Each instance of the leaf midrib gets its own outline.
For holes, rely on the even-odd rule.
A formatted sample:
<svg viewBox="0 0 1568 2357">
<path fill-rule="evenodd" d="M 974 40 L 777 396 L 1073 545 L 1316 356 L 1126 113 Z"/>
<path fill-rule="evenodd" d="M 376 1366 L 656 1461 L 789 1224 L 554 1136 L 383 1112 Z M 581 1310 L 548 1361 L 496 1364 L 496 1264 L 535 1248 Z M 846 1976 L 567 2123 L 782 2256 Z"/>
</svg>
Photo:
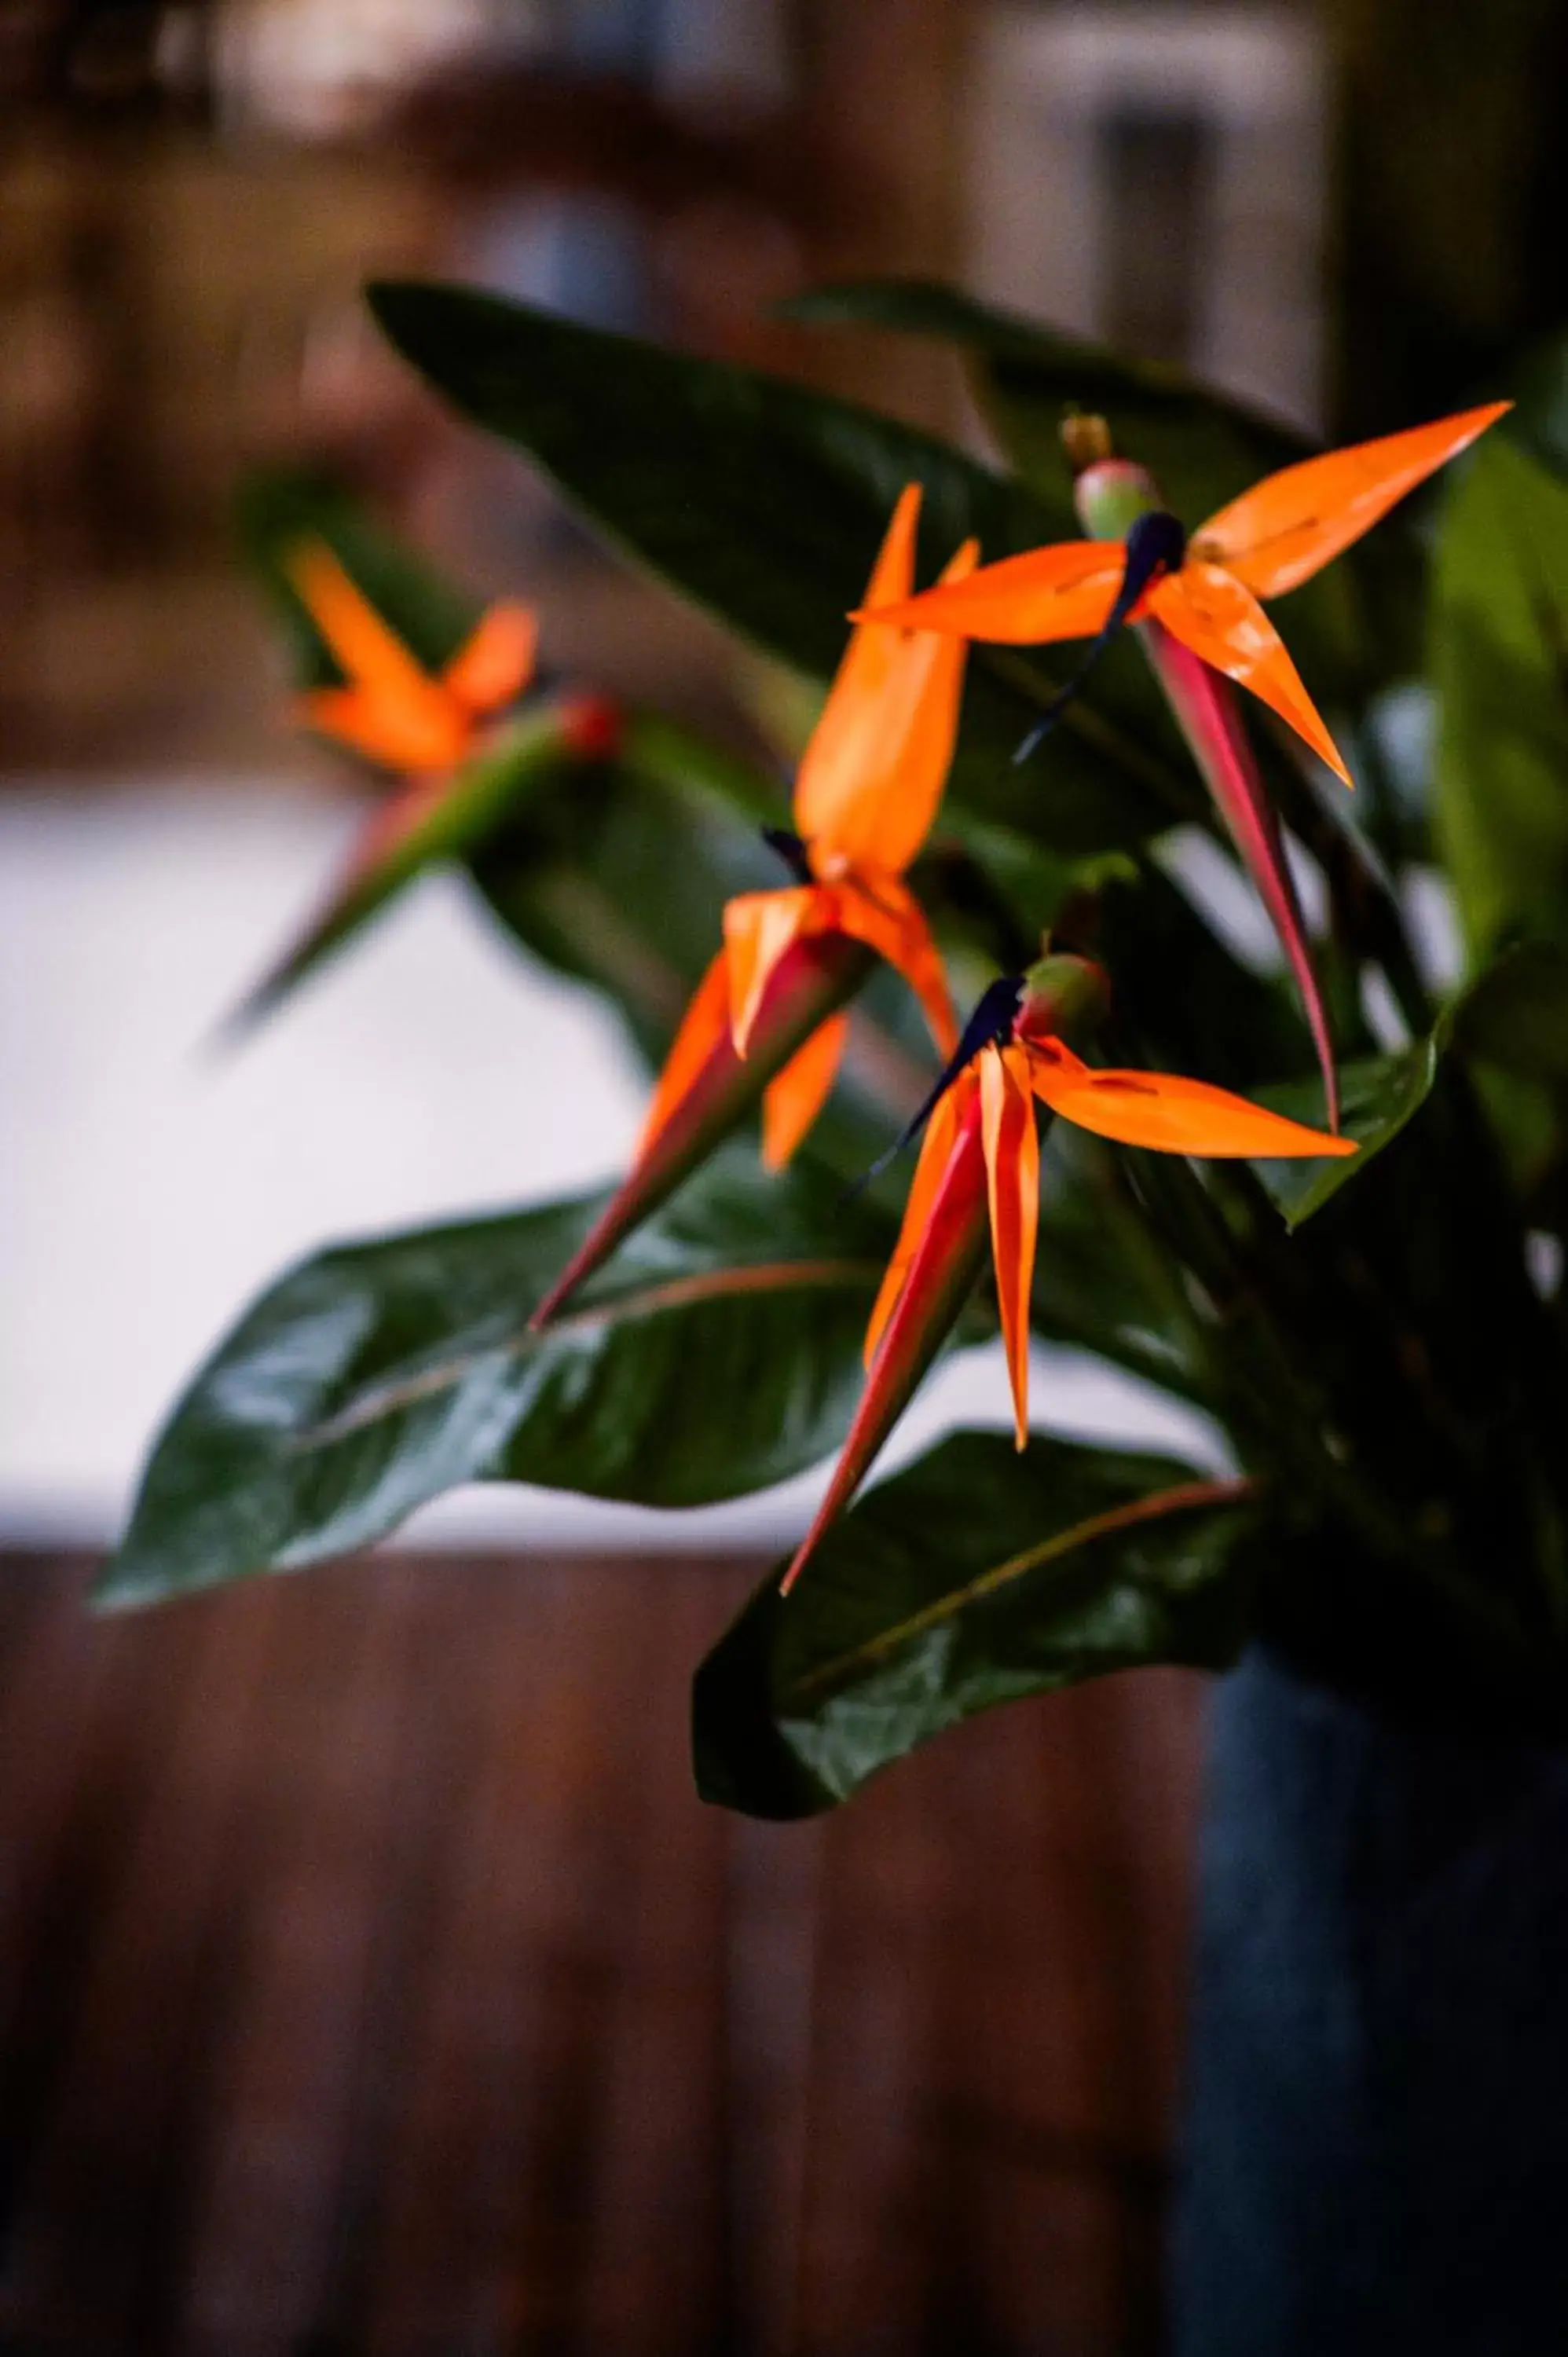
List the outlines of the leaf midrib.
<svg viewBox="0 0 1568 2357">
<path fill-rule="evenodd" d="M 1244 1479 L 1226 1481 L 1195 1481 L 1149 1495 L 1089 1518 L 1005 1559 L 860 1644 L 816 1666 L 784 1689 L 783 1702 L 810 1700 L 863 1668 L 873 1667 L 904 1644 L 943 1623 L 972 1604 L 1084 1545 L 1165 1515 L 1242 1501 L 1256 1491 L 1256 1481 Z"/>
<path fill-rule="evenodd" d="M 881 1281 L 882 1265 L 868 1261 L 817 1260 L 756 1264 L 664 1280 L 564 1316 L 536 1333 L 521 1325 L 511 1334 L 414 1373 L 373 1386 L 341 1409 L 291 1439 L 288 1453 L 300 1456 L 330 1446 L 424 1400 L 459 1385 L 475 1368 L 490 1360 L 510 1361 L 532 1355 L 560 1337 L 584 1333 L 598 1327 L 626 1323 L 711 1300 L 790 1290 L 870 1290 Z"/>
</svg>

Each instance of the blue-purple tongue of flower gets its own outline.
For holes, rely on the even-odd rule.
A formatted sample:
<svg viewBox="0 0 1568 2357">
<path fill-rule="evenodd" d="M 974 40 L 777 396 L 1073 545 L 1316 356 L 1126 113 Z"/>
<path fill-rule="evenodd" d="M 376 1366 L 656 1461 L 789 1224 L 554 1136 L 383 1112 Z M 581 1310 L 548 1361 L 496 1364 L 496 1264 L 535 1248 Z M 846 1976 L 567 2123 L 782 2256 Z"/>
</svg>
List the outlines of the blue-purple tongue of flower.
<svg viewBox="0 0 1568 2357">
<path fill-rule="evenodd" d="M 929 1093 L 895 1142 L 846 1189 L 846 1200 L 861 1192 L 919 1135 L 941 1099 L 969 1064 L 986 1046 L 1010 1038 L 1026 989 L 1025 975 L 1001 977 L 987 987 L 968 1019 L 955 1050 Z"/>
<path fill-rule="evenodd" d="M 1122 579 L 1106 622 L 1087 650 L 1080 664 L 1015 750 L 1014 763 L 1022 763 L 1034 752 L 1082 687 L 1098 661 L 1124 627 L 1143 593 L 1159 574 L 1178 570 L 1185 557 L 1187 535 L 1178 519 L 1167 511 L 1155 509 L 1136 516 L 1126 534 Z"/>
</svg>

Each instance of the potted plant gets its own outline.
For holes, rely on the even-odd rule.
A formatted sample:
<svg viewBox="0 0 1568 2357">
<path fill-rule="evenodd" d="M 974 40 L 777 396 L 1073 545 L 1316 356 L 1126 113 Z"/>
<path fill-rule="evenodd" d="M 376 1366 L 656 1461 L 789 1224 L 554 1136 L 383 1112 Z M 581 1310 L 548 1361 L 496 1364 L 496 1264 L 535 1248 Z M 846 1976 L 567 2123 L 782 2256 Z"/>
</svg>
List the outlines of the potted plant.
<svg viewBox="0 0 1568 2357">
<path fill-rule="evenodd" d="M 944 339 L 963 352 L 1000 465 L 829 397 L 445 286 L 381 286 L 371 305 L 391 340 L 462 414 L 526 452 L 613 544 L 826 695 L 788 788 L 726 748 L 539 673 L 527 615 L 478 612 L 320 486 L 269 481 L 248 501 L 248 544 L 293 628 L 307 718 L 404 779 L 319 919 L 243 1011 L 267 1012 L 430 859 L 454 859 L 524 950 L 603 991 L 662 1076 L 632 1171 L 607 1195 L 333 1249 L 285 1275 L 224 1340 L 168 1421 L 102 1598 L 127 1606 L 366 1546 L 454 1483 L 510 1478 L 675 1508 L 737 1495 L 842 1452 L 822 1512 L 784 1583 L 773 1572 L 694 1675 L 695 1774 L 710 1801 L 775 1819 L 836 1806 L 910 1749 L 978 1710 L 1116 1669 L 1174 1661 L 1229 1673 L 1219 1689 L 1176 2287 L 1178 2346 L 1194 2353 L 1549 2348 L 1568 2286 L 1547 2212 L 1568 2170 L 1568 2054 L 1557 1992 L 1568 1936 L 1568 1375 L 1560 1282 L 1568 1199 L 1568 452 L 1549 404 L 1496 404 L 1336 455 L 1187 382 L 924 285 L 833 289 L 801 309 Z M 1030 1337 L 1088 1350 L 1205 1414 L 1225 1435 L 1231 1473 L 1027 1433 Z M 879 1446 L 932 1357 L 1002 1327 L 1019 1431 L 961 1434 L 863 1491 Z M 1261 901 L 1276 954 L 1242 956 L 1192 845 Z M 1460 976 L 1437 974 L 1410 917 L 1439 869 L 1464 939 Z M 897 1102 L 842 1062 L 851 1007 L 917 1084 Z M 1325 920 L 1313 940 L 1295 878 L 1314 873 Z"/>
</svg>

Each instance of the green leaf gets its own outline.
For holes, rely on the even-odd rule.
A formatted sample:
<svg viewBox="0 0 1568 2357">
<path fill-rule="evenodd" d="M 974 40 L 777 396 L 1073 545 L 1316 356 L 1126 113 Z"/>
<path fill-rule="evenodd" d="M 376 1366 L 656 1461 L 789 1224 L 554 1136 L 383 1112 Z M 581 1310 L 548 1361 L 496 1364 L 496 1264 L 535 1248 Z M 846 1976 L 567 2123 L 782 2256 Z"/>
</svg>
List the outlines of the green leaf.
<svg viewBox="0 0 1568 2357">
<path fill-rule="evenodd" d="M 530 952 L 557 971 L 590 984 L 616 1005 L 645 1060 L 657 1068 L 667 1052 L 690 996 L 721 942 L 723 904 L 734 894 L 782 882 L 784 871 L 756 832 L 711 792 L 698 759 L 683 767 L 671 729 L 663 768 L 650 768 L 640 752 L 645 729 L 666 726 L 638 719 L 616 756 L 580 771 L 566 791 L 536 795 L 514 813 L 513 821 L 469 853 L 469 872 L 496 917 Z M 768 813 L 776 823 L 788 815 L 781 794 Z"/>
<path fill-rule="evenodd" d="M 1568 953 L 1553 942 L 1528 942 L 1511 945 L 1464 991 L 1446 1015 L 1444 1029 L 1452 1048 L 1477 1066 L 1475 1081 L 1520 1199 L 1529 1202 L 1535 1223 L 1557 1230 L 1563 1225 L 1562 1161 L 1568 1140 Z"/>
<path fill-rule="evenodd" d="M 1365 1171 L 1373 1159 L 1388 1147 L 1425 1103 L 1437 1075 L 1440 1054 L 1439 1037 L 1430 1035 L 1392 1054 L 1357 1061 L 1340 1068 L 1342 1131 L 1359 1143 L 1361 1151 L 1354 1157 L 1262 1162 L 1256 1166 L 1264 1185 L 1292 1230 L 1298 1228 Z M 1302 1081 L 1259 1092 L 1273 1108 L 1308 1124 L 1322 1123 L 1321 1087 L 1315 1082 Z"/>
<path fill-rule="evenodd" d="M 1528 942 L 1511 947 L 1462 995 L 1449 1019 L 1453 1045 L 1461 1052 L 1522 1078 L 1568 1086 L 1568 951 L 1553 942 Z"/>
<path fill-rule="evenodd" d="M 929 338 L 983 355 L 988 397 L 1008 426 L 1002 439 L 1038 490 L 1054 493 L 1073 535 L 1070 479 L 1058 432 L 1069 407 L 1106 416 L 1119 447 L 1145 464 L 1194 522 L 1265 473 L 1311 455 L 1316 446 L 1310 435 L 1194 381 L 1174 364 L 1136 360 L 1095 341 L 980 300 L 952 286 L 918 279 L 882 279 L 826 285 L 796 297 L 786 307 L 790 317 L 811 323 L 844 323 Z"/>
<path fill-rule="evenodd" d="M 288 632 L 296 685 L 307 689 L 341 683 L 342 674 L 289 577 L 285 559 L 300 541 L 324 541 L 371 603 L 427 670 L 439 670 L 454 656 L 480 617 L 481 602 L 455 587 L 412 549 L 373 522 L 352 494 L 327 479 L 304 473 L 267 471 L 248 478 L 239 495 L 237 521 L 242 548 Z"/>
<path fill-rule="evenodd" d="M 1294 1231 L 1358 1178 L 1421 1111 L 1433 1092 L 1443 1058 L 1451 1049 L 1529 1080 L 1568 1081 L 1568 954 L 1551 944 L 1530 943 L 1507 952 L 1444 1013 L 1431 1034 L 1393 1053 L 1345 1065 L 1340 1071 L 1343 1129 L 1362 1145 L 1358 1157 L 1324 1161 L 1262 1163 L 1257 1166 L 1265 1186 Z M 1270 1105 L 1305 1122 L 1321 1119 L 1321 1104 L 1312 1082 L 1300 1082 L 1262 1089 L 1258 1092 Z M 1457 1177 L 1449 1178 L 1450 1193 L 1457 1189 Z"/>
<path fill-rule="evenodd" d="M 1439 834 L 1472 952 L 1482 961 L 1512 933 L 1554 940 L 1568 931 L 1568 484 L 1509 440 L 1494 434 L 1483 440 L 1448 503 L 1435 568 L 1432 667 L 1441 707 L 1437 771 Z"/>
<path fill-rule="evenodd" d="M 875 1772 L 947 1728 L 993 1706 L 1132 1666 L 1165 1661 L 1219 1668 L 1234 1659 L 1246 1630 L 1240 1543 L 1257 1527 L 1243 1485 L 1200 1480 L 1176 1462 L 1036 1439 L 1021 1457 L 1004 1435 L 961 1432 L 866 1497 L 829 1536 L 788 1600 L 771 1575 L 698 1672 L 693 1700 L 697 1785 L 704 1799 L 764 1818 L 796 1818 L 840 1803 Z"/>
<path fill-rule="evenodd" d="M 1177 514 L 1191 529 L 1263 476 L 1313 454 L 1318 445 L 1298 428 L 1193 380 L 1171 364 L 1142 361 L 928 281 L 887 280 L 825 287 L 798 298 L 788 307 L 796 318 L 838 320 L 939 339 L 968 350 L 977 397 L 1004 454 L 1054 513 L 1054 538 L 1079 536 L 1059 426 L 1069 408 L 1105 415 L 1119 451 L 1148 466 Z M 1320 700 L 1358 700 L 1372 684 L 1414 666 L 1417 651 L 1417 572 L 1408 537 L 1397 522 L 1287 599 L 1275 618 Z"/>
<path fill-rule="evenodd" d="M 842 1441 L 861 1385 L 860 1342 L 895 1231 L 886 1216 L 863 1204 L 843 1205 L 836 1183 L 805 1170 L 768 1180 L 746 1154 L 714 1163 L 585 1290 L 581 1308 L 540 1335 L 527 1331 L 528 1316 L 603 1202 L 597 1197 L 328 1251 L 290 1272 L 250 1311 L 198 1375 L 155 1448 L 126 1537 L 99 1591 L 110 1604 L 143 1603 L 263 1570 L 295 1568 L 371 1544 L 426 1501 L 464 1481 L 512 1480 L 665 1507 L 686 1507 L 767 1487 L 817 1461 Z"/>
<path fill-rule="evenodd" d="M 1093 1352 L 1143 1380 L 1209 1409 L 1218 1405 L 1210 1342 L 1192 1307 L 1178 1268 L 1156 1243 L 1126 1186 L 1119 1150 L 1057 1124 L 1047 1136 L 1031 1311 L 1031 1329 L 1044 1340 Z"/>
<path fill-rule="evenodd" d="M 610 540 L 775 658 L 821 680 L 832 673 L 898 492 L 911 479 L 925 486 L 922 539 L 928 574 L 972 533 L 993 559 L 1057 538 L 1053 513 L 1022 486 L 992 474 L 947 445 L 854 405 L 737 367 L 682 356 L 461 288 L 403 284 L 372 288 L 371 305 L 392 342 L 463 413 L 532 455 Z M 1107 704 L 1099 679 L 1063 720 L 1048 773 L 1014 769 L 1012 753 L 1058 683 L 1059 673 L 1015 650 L 979 650 L 972 661 L 952 791 L 983 817 L 1016 826 L 1071 856 L 1127 845 L 1201 804 L 1193 779 L 1144 745 Z"/>
</svg>

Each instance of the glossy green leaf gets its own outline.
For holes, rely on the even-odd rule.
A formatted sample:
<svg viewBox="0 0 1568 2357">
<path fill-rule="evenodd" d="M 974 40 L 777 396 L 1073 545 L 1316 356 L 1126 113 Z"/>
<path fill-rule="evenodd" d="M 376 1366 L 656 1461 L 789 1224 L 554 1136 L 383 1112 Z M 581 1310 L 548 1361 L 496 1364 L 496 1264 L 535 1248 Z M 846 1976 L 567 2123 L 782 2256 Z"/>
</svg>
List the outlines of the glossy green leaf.
<svg viewBox="0 0 1568 2357">
<path fill-rule="evenodd" d="M 930 282 L 886 279 L 814 290 L 789 307 L 797 318 L 853 322 L 948 341 L 969 353 L 977 397 L 1007 458 L 1052 509 L 1057 539 L 1079 535 L 1059 426 L 1069 408 L 1105 415 L 1119 450 L 1148 466 L 1174 508 L 1191 529 L 1264 475 L 1312 454 L 1318 445 L 1300 429 L 1195 381 L 1172 364 L 1142 361 Z M 1286 600 L 1274 616 L 1320 700 L 1359 699 L 1370 686 L 1412 666 L 1417 653 L 1417 570 L 1408 536 L 1396 522 Z"/>
<path fill-rule="evenodd" d="M 340 683 L 342 674 L 288 576 L 286 556 L 300 542 L 314 539 L 326 543 L 363 594 L 426 669 L 442 669 L 469 635 L 482 610 L 480 601 L 457 588 L 411 548 L 374 522 L 354 496 L 328 479 L 303 473 L 267 471 L 248 478 L 240 493 L 237 522 L 242 548 L 289 634 L 295 683 L 302 690 Z"/>
<path fill-rule="evenodd" d="M 1360 1152 L 1353 1157 L 1260 1163 L 1257 1167 L 1265 1187 L 1292 1229 L 1296 1229 L 1359 1177 L 1424 1105 L 1437 1075 L 1441 1046 L 1434 1036 L 1391 1054 L 1340 1067 L 1342 1132 L 1359 1142 Z M 1305 1122 L 1322 1124 L 1321 1087 L 1315 1082 L 1298 1082 L 1258 1092 L 1274 1109 Z"/>
<path fill-rule="evenodd" d="M 1510 440 L 1494 434 L 1479 445 L 1446 510 L 1435 570 L 1431 668 L 1440 698 L 1437 819 L 1446 861 L 1471 951 L 1481 961 L 1512 933 L 1553 940 L 1568 934 L 1568 480 L 1562 479 Z"/>
<path fill-rule="evenodd" d="M 868 1778 L 941 1731 L 997 1704 L 1156 1661 L 1221 1667 L 1235 1657 L 1246 1628 L 1240 1547 L 1259 1520 L 1240 1486 L 1201 1480 L 1176 1462 L 1036 1439 L 1021 1457 L 1004 1435 L 968 1432 L 953 1435 L 920 1461 L 867 1495 L 830 1535 L 787 1600 L 770 1576 L 701 1668 L 693 1695 L 694 1757 L 699 1790 L 708 1801 L 768 1819 L 801 1816 L 842 1802 Z"/>
<path fill-rule="evenodd" d="M 988 472 L 949 446 L 854 405 L 737 367 L 682 356 L 461 288 L 390 284 L 371 290 L 372 309 L 393 343 L 464 414 L 529 453 L 610 540 L 768 653 L 821 680 L 832 674 L 899 490 L 911 479 L 925 486 L 922 544 L 928 577 L 970 533 L 995 558 L 1055 537 L 1052 513 L 1022 486 Z M 1076 855 L 1127 845 L 1200 804 L 1195 782 L 1105 705 L 1101 681 L 1074 705 L 1056 736 L 1052 763 L 1015 770 L 1012 753 L 1058 683 L 1060 673 L 1015 650 L 983 650 L 972 660 L 952 791 L 979 813 Z"/>
<path fill-rule="evenodd" d="M 1037 489 L 1053 493 L 1060 504 L 1066 533 L 1073 534 L 1070 479 L 1058 433 L 1068 407 L 1106 416 L 1119 446 L 1145 464 L 1194 522 L 1264 474 L 1314 452 L 1314 438 L 1288 424 L 1200 384 L 1173 364 L 1127 357 L 1102 344 L 983 301 L 950 285 L 917 279 L 882 279 L 826 285 L 796 297 L 786 307 L 791 317 L 811 323 L 844 323 L 929 338 L 983 356 L 989 397 L 1010 421 L 1004 442 Z"/>
<path fill-rule="evenodd" d="M 464 1481 L 513 1480 L 665 1507 L 692 1506 L 777 1483 L 827 1454 L 842 1441 L 861 1385 L 861 1338 L 892 1239 L 892 1222 L 870 1206 L 843 1204 L 836 1183 L 805 1170 L 767 1180 L 744 1151 L 711 1165 L 585 1288 L 580 1307 L 541 1335 L 527 1332 L 527 1318 L 603 1201 L 599 1197 L 328 1251 L 289 1273 L 252 1308 L 198 1375 L 155 1448 L 125 1540 L 99 1592 L 109 1603 L 145 1602 L 265 1569 L 294 1569 L 371 1544 L 428 1500 Z"/>
</svg>

